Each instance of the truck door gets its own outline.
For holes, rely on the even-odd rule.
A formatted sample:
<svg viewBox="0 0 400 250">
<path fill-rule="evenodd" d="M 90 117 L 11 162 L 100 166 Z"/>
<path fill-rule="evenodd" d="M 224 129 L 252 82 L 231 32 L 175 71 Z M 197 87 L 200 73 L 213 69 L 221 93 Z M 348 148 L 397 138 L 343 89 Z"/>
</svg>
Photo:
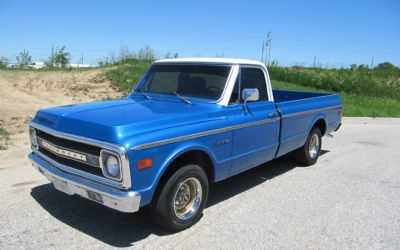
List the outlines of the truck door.
<svg viewBox="0 0 400 250">
<path fill-rule="evenodd" d="M 257 67 L 251 67 L 241 66 L 238 78 L 232 96 L 233 100 L 237 96 L 236 104 L 231 100 L 232 104 L 228 108 L 232 113 L 231 119 L 233 124 L 236 129 L 233 130 L 233 138 L 231 174 L 233 174 L 258 165 L 270 160 L 274 158 L 278 145 L 279 121 L 279 115 L 276 111 L 275 103 L 269 100 L 267 90 L 264 71 Z M 257 88 L 259 92 L 259 100 L 244 104 L 241 94 L 244 88 Z"/>
</svg>

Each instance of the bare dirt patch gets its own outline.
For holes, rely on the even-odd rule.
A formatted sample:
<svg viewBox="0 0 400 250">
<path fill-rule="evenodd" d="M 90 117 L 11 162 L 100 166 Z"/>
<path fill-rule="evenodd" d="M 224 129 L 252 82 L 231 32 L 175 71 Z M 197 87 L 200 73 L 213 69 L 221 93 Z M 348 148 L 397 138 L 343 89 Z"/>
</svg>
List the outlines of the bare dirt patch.
<svg viewBox="0 0 400 250">
<path fill-rule="evenodd" d="M 42 72 L 0 71 L 0 115 L 1 125 L 8 134 L 8 139 L 0 141 L 1 145 L 9 150 L 0 150 L 0 160 L 7 158 L 18 156 L 26 156 L 25 152 L 29 151 L 29 145 L 27 123 L 35 114 L 38 109 L 60 105 L 64 105 L 74 103 L 95 101 L 96 100 L 113 99 L 121 97 L 123 93 L 119 91 L 114 87 L 104 78 L 99 77 L 101 70 L 96 69 L 94 70 L 79 72 Z"/>
</svg>

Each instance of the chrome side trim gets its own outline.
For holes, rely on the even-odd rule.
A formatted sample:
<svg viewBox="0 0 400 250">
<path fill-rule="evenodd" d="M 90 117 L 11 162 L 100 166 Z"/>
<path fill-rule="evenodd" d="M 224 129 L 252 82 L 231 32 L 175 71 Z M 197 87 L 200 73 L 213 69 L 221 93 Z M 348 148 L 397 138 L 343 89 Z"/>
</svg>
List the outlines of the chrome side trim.
<svg viewBox="0 0 400 250">
<path fill-rule="evenodd" d="M 80 171 L 75 173 L 89 179 L 96 180 L 97 178 L 101 178 L 103 182 L 107 182 L 108 185 L 113 186 L 119 188 L 127 189 L 132 186 L 131 179 L 130 166 L 129 164 L 128 153 L 125 147 L 118 145 L 89 138 L 84 137 L 66 133 L 55 130 L 42 125 L 37 123 L 33 121 L 30 121 L 29 126 L 43 131 L 57 137 L 65 139 L 95 146 L 113 151 L 119 154 L 120 156 L 122 167 L 122 182 L 115 181 L 88 173 L 71 168 L 66 166 L 68 168 L 64 170 L 69 172 L 74 171 Z"/>
<path fill-rule="evenodd" d="M 207 136 L 231 131 L 244 128 L 260 125 L 278 121 L 281 119 L 278 117 L 275 118 L 262 120 L 243 124 L 235 125 L 227 127 L 198 133 L 167 139 L 154 142 L 147 143 L 135 146 L 130 149 L 134 150 L 139 150 L 146 149 L 177 142 L 193 139 Z"/>
<path fill-rule="evenodd" d="M 335 109 L 342 108 L 342 105 L 337 105 L 335 106 L 334 106 L 323 108 L 316 109 L 310 110 L 299 112 L 294 113 L 285 115 L 282 116 L 282 119 L 284 119 L 299 116 L 309 114 L 315 113 L 323 111 L 331 110 Z"/>
<path fill-rule="evenodd" d="M 215 134 L 227 132 L 243 128 L 274 122 L 281 120 L 280 116 L 275 118 L 269 119 L 237 125 L 235 125 L 223 128 L 208 131 L 192 134 L 183 136 L 167 139 L 143 144 L 132 147 L 131 150 L 139 150 L 151 148 L 187 140 L 203 137 Z M 330 110 L 340 108 L 342 108 L 342 104 L 334 106 L 323 108 L 305 111 L 286 115 L 282 116 L 282 119 L 293 117 L 301 115 L 314 113 L 322 111 Z"/>
</svg>

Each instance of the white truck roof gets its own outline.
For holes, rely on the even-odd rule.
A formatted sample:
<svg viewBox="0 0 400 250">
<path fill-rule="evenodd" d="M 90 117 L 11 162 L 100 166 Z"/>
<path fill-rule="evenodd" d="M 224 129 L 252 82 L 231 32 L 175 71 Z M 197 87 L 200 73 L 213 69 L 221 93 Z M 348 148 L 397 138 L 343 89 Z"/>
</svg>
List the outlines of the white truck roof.
<svg viewBox="0 0 400 250">
<path fill-rule="evenodd" d="M 242 59 L 230 58 L 175 58 L 173 59 L 163 59 L 155 61 L 155 63 L 211 63 L 232 64 L 245 64 L 252 65 L 265 66 L 263 63 L 255 60 Z"/>
<path fill-rule="evenodd" d="M 169 63 L 174 64 L 172 63 L 205 64 L 228 64 L 233 65 L 231 73 L 231 76 L 226 84 L 225 89 L 220 100 L 216 103 L 226 106 L 229 106 L 230 97 L 236 81 L 236 79 L 239 73 L 239 65 L 249 65 L 259 67 L 263 70 L 264 75 L 269 98 L 270 102 L 274 100 L 272 90 L 271 84 L 268 73 L 267 69 L 264 63 L 254 60 L 243 59 L 229 58 L 176 58 L 172 59 L 164 59 L 153 62 L 158 63 L 164 64 L 165 63 Z"/>
</svg>

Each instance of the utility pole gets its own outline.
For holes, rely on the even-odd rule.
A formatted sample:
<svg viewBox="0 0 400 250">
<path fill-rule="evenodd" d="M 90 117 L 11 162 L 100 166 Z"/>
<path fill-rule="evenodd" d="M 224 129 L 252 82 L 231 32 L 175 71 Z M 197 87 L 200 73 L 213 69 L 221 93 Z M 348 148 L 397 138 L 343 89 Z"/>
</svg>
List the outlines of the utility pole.
<svg viewBox="0 0 400 250">
<path fill-rule="evenodd" d="M 268 32 L 267 37 L 268 54 L 268 66 L 270 65 L 271 55 L 272 38 L 272 32 L 270 32 L 272 31 Z"/>
<path fill-rule="evenodd" d="M 262 41 L 261 61 L 265 64 L 267 65 L 267 62 L 269 66 L 270 64 L 270 55 L 271 51 L 272 37 L 272 33 L 271 31 L 267 33 L 267 39 L 264 41 Z M 264 56 L 265 54 L 265 58 Z"/>
<path fill-rule="evenodd" d="M 370 68 L 372 69 L 374 65 L 374 58 L 373 56 L 371 60 L 371 64 Z"/>
<path fill-rule="evenodd" d="M 316 55 L 314 55 L 314 59 L 313 62 L 314 60 L 313 64 L 313 68 L 317 67 L 316 66 Z"/>
<path fill-rule="evenodd" d="M 264 60 L 264 48 L 265 44 L 263 40 L 262 42 L 262 48 L 261 61 L 262 63 Z"/>
<path fill-rule="evenodd" d="M 54 44 L 52 44 L 52 45 L 51 59 L 48 61 L 50 62 L 52 67 L 56 66 L 55 65 L 54 60 Z"/>
</svg>

